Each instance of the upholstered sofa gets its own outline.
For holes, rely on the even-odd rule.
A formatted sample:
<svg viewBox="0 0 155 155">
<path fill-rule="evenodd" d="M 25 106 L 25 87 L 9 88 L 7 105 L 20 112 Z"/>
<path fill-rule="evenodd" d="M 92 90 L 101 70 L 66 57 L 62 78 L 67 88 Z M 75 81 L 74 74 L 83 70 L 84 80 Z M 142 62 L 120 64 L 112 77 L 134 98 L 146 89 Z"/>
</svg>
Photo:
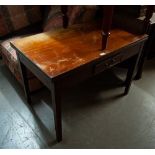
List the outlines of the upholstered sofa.
<svg viewBox="0 0 155 155">
<path fill-rule="evenodd" d="M 62 16 L 61 7 L 59 6 L 0 6 L 0 55 L 1 55 L 4 62 L 20 84 L 22 85 L 22 80 L 18 61 L 17 57 L 16 52 L 10 45 L 10 41 L 11 41 L 17 38 L 21 38 L 25 36 L 31 35 L 36 33 L 40 33 L 46 31 L 52 30 L 53 31 L 63 26 L 62 20 Z M 77 23 L 86 22 L 95 18 L 97 11 L 97 7 L 95 6 L 69 6 L 68 10 L 69 24 L 70 25 Z M 42 87 L 42 86 L 41 82 L 29 71 L 28 72 L 29 85 L 32 92 L 33 91 L 38 89 Z"/>
</svg>

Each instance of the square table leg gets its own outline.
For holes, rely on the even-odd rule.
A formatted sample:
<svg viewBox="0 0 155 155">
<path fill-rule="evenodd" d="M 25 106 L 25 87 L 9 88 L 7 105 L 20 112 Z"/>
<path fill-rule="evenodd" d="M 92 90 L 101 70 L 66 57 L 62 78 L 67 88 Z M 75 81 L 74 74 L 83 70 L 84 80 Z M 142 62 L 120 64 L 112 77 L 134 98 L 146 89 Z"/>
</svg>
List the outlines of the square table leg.
<svg viewBox="0 0 155 155">
<path fill-rule="evenodd" d="M 147 51 L 148 53 L 146 46 L 147 48 L 146 44 L 147 45 L 146 43 L 145 46 L 143 50 L 140 58 L 138 64 L 137 72 L 135 76 L 135 80 L 137 80 L 141 79 L 142 75 L 143 68 L 146 56 L 147 56 Z"/>
<path fill-rule="evenodd" d="M 52 99 L 52 105 L 54 114 L 54 118 L 56 134 L 56 138 L 59 143 L 62 139 L 62 130 L 61 113 L 61 95 L 60 93 L 61 91 L 59 86 L 61 85 L 58 85 L 52 81 L 51 82 L 51 90 L 50 88 Z M 31 103 L 31 99 L 29 85 L 27 75 L 27 69 L 24 64 L 20 61 L 20 56 L 18 56 L 19 63 L 20 67 L 21 73 L 23 84 L 25 95 L 28 103 Z"/>
<path fill-rule="evenodd" d="M 62 126 L 61 111 L 61 91 L 59 85 L 57 83 L 53 83 L 52 81 L 51 86 L 51 92 L 52 100 L 52 104 L 54 115 L 55 128 L 56 134 L 56 138 L 59 143 L 62 139 Z"/>
<path fill-rule="evenodd" d="M 134 77 L 134 73 L 139 59 L 139 54 L 135 56 L 134 56 L 130 59 L 129 64 L 128 70 L 125 82 L 125 88 L 124 95 L 127 95 L 129 91 L 131 84 L 132 81 Z"/>
<path fill-rule="evenodd" d="M 27 101 L 30 105 L 31 103 L 30 89 L 29 86 L 28 80 L 27 76 L 28 78 L 27 73 L 27 69 L 24 64 L 21 63 L 19 55 L 18 57 L 20 68 L 21 74 L 23 85 L 26 98 Z"/>
</svg>

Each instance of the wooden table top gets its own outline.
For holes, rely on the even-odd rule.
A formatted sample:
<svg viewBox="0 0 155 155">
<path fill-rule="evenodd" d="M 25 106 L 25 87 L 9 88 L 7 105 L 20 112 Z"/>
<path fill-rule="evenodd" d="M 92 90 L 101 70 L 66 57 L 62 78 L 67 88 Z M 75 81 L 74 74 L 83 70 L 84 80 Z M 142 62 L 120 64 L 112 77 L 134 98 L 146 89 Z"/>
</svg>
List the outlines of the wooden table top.
<svg viewBox="0 0 155 155">
<path fill-rule="evenodd" d="M 15 39 L 12 43 L 16 48 L 36 65 L 45 73 L 52 78 L 74 69 L 89 62 L 105 56 L 106 55 L 128 45 L 140 40 L 141 39 L 145 38 L 145 35 L 138 36 L 122 30 L 116 29 L 111 30 L 111 35 L 109 39 L 108 46 L 106 50 L 101 51 L 101 40 L 102 38 L 101 33 L 101 29 L 98 29 L 82 28 L 79 26 L 75 26 L 66 29 L 62 29 L 52 32 L 47 32 L 34 35 L 20 39 Z"/>
</svg>

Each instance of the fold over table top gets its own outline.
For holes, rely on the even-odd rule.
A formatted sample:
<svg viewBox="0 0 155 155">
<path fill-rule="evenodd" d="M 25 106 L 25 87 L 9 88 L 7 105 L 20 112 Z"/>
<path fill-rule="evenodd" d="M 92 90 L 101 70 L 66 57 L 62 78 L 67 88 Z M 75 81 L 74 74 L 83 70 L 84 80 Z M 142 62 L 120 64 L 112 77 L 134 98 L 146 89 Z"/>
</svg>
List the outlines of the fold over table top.
<svg viewBox="0 0 155 155">
<path fill-rule="evenodd" d="M 47 75 L 52 78 L 74 69 L 80 66 L 88 63 L 99 58 L 104 56 L 121 48 L 131 44 L 141 39 L 145 38 L 145 35 L 135 35 L 125 31 L 119 29 L 115 29 L 111 30 L 111 34 L 108 42 L 108 46 L 106 50 L 101 51 L 101 40 L 102 38 L 101 33 L 101 29 L 98 29 L 86 27 L 84 28 L 80 26 L 75 26 L 65 29 L 60 29 L 56 31 L 52 32 L 47 32 L 34 35 L 20 39 L 16 39 L 11 43 L 19 52 L 23 54 L 43 71 Z"/>
</svg>

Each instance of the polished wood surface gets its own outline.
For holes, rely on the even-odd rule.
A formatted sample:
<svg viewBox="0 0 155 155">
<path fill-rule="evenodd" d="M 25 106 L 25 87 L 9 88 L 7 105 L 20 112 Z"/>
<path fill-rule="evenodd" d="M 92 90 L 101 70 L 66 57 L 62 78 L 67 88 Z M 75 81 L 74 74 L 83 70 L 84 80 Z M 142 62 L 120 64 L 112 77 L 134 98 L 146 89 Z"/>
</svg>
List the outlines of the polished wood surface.
<svg viewBox="0 0 155 155">
<path fill-rule="evenodd" d="M 145 35 L 137 36 L 122 30 L 116 29 L 111 30 L 111 37 L 109 38 L 109 42 L 106 50 L 101 50 L 101 46 L 102 38 L 100 29 L 93 29 L 85 25 L 85 28 L 79 26 L 75 26 L 65 29 L 61 29 L 57 31 L 53 32 L 49 32 L 43 33 L 20 39 L 15 40 L 12 44 L 22 53 L 38 67 L 45 73 L 50 77 L 53 78 L 64 73 L 74 69 L 80 66 L 102 57 L 106 56 L 112 52 L 116 52 L 116 50 L 136 42 L 146 37 Z"/>
</svg>

